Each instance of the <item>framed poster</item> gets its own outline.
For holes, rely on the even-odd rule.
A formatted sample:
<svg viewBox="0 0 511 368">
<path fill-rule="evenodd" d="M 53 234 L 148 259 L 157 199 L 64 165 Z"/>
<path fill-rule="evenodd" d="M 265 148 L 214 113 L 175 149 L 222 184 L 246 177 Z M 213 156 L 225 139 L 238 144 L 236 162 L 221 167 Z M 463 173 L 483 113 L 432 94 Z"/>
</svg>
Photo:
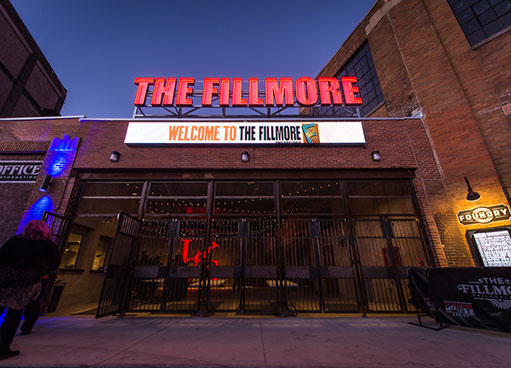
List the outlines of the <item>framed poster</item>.
<svg viewBox="0 0 511 368">
<path fill-rule="evenodd" d="M 498 228 L 493 228 L 467 231 L 466 235 L 473 255 L 478 266 L 487 267 L 511 267 L 511 227 L 500 227 Z"/>
</svg>

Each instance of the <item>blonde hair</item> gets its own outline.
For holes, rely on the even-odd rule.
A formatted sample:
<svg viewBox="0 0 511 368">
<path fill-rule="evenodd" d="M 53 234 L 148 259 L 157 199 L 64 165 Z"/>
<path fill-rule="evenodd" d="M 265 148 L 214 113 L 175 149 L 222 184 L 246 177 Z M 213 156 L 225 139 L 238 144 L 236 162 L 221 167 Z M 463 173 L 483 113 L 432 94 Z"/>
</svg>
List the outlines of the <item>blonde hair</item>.
<svg viewBox="0 0 511 368">
<path fill-rule="evenodd" d="M 24 229 L 22 235 L 25 238 L 35 240 L 52 240 L 52 234 L 50 229 L 44 221 L 40 220 L 32 220 L 27 223 Z"/>
</svg>

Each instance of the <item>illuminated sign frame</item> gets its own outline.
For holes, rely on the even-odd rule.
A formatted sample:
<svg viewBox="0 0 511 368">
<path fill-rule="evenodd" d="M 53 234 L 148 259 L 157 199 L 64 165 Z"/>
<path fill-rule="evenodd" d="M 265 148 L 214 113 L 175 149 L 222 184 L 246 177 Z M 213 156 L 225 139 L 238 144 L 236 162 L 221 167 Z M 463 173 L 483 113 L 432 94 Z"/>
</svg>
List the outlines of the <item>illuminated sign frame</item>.
<svg viewBox="0 0 511 368">
<path fill-rule="evenodd" d="M 483 229 L 471 230 L 466 231 L 466 237 L 470 247 L 471 252 L 479 266 L 488 267 L 511 267 L 511 227 L 508 226 Z"/>
<path fill-rule="evenodd" d="M 140 107 L 144 106 L 157 107 L 195 107 L 192 97 L 197 96 L 201 97 L 201 107 L 284 107 L 291 107 L 295 105 L 295 101 L 300 106 L 313 106 L 319 102 L 321 106 L 362 105 L 362 100 L 358 95 L 357 78 L 353 76 L 346 76 L 339 79 L 331 77 L 320 77 L 316 80 L 309 77 L 299 77 L 293 84 L 293 79 L 288 77 L 264 79 L 264 90 L 259 90 L 260 82 L 258 78 L 248 78 L 248 90 L 243 91 L 243 78 L 204 78 L 203 82 L 202 91 L 194 91 L 195 78 L 135 77 L 134 82 L 137 87 L 134 105 Z M 217 101 L 217 105 L 213 106 L 214 97 Z M 146 105 L 147 98 L 150 97 L 150 102 Z"/>
<path fill-rule="evenodd" d="M 318 122 L 307 121 L 283 122 L 278 121 L 264 122 L 231 122 L 227 121 L 209 122 L 184 122 L 175 121 L 171 122 L 130 122 L 126 134 L 124 143 L 128 145 L 178 145 L 203 144 L 208 145 L 215 144 L 219 145 L 232 144 L 241 145 L 296 144 L 365 144 L 365 137 L 361 122 L 322 121 Z"/>
<path fill-rule="evenodd" d="M 458 212 L 457 217 L 460 224 L 467 226 L 471 225 L 482 224 L 482 225 L 489 224 L 494 222 L 507 220 L 511 217 L 510 208 L 503 204 L 491 206 L 481 206 L 471 209 Z"/>
</svg>

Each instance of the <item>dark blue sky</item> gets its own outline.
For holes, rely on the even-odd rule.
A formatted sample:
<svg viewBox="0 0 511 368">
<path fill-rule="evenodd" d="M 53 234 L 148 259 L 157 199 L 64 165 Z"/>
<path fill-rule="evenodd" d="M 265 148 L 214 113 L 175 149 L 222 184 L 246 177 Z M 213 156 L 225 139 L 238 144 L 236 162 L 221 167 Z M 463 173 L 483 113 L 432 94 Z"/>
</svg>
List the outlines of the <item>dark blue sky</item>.
<svg viewBox="0 0 511 368">
<path fill-rule="evenodd" d="M 130 117 L 133 111 L 133 101 L 136 90 L 133 77 L 193 77 L 200 79 L 207 77 L 285 77 L 315 76 L 330 59 L 372 6 L 375 0 L 239 0 L 235 1 L 219 0 L 89 0 L 85 1 L 67 0 L 10 0 L 69 93 L 61 115 L 85 115 L 89 117 Z"/>
</svg>

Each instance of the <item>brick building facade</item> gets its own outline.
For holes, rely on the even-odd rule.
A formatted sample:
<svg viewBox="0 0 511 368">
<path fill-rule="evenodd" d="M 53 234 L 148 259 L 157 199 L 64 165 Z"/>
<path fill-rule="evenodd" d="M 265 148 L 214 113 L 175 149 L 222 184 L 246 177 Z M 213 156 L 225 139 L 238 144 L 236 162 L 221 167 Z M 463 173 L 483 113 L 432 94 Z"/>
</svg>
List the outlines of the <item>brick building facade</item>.
<svg viewBox="0 0 511 368">
<path fill-rule="evenodd" d="M 382 105 L 366 116 L 403 116 L 420 115 L 426 127 L 441 173 L 441 178 L 422 180 L 434 220 L 450 266 L 469 266 L 474 264 L 465 239 L 465 231 L 471 228 L 459 224 L 455 213 L 472 206 L 465 199 L 467 189 L 464 180 L 465 175 L 481 195 L 478 205 L 490 205 L 510 202 L 511 168 L 509 161 L 511 154 L 510 138 L 511 74 L 509 67 L 511 36 L 509 20 L 511 4 L 505 1 L 485 5 L 486 1 L 402 0 L 377 1 L 377 2 L 318 76 L 335 76 L 364 43 L 368 43 L 383 95 Z M 463 18 L 475 17 L 482 28 L 485 24 L 482 18 L 487 14 L 493 14 L 493 20 L 502 26 L 494 33 L 473 41 L 469 28 L 464 27 Z M 464 12 L 456 19 L 455 11 Z"/>
<path fill-rule="evenodd" d="M 403 244 L 400 256 L 407 265 L 445 265 L 446 261 L 432 215 L 424 182 L 441 180 L 442 176 L 423 121 L 416 118 L 389 118 L 361 119 L 366 141 L 365 145 L 304 147 L 295 145 L 222 147 L 214 146 L 171 147 L 130 146 L 123 143 L 130 120 L 71 118 L 36 119 L 27 118 L 15 120 L 1 119 L 3 130 L 2 152 L 23 159 L 29 154 L 36 155 L 43 162 L 36 184 L 11 184 L 13 189 L 24 188 L 24 199 L 12 199 L 12 191 L 4 191 L 4 200 L 11 201 L 12 211 L 3 215 L 2 221 L 7 227 L 6 237 L 20 229 L 29 219 L 41 217 L 43 210 L 73 219 L 71 234 L 84 234 L 82 247 L 70 269 L 61 269 L 59 280 L 68 283 L 61 305 L 65 307 L 97 301 L 102 281 L 101 275 L 91 270 L 94 260 L 96 243 L 100 237 L 114 239 L 114 229 L 109 224 L 119 209 L 147 219 L 185 218 L 185 212 L 160 215 L 149 211 L 151 196 L 147 194 L 147 204 L 130 212 L 129 206 L 110 204 L 118 200 L 109 193 L 100 195 L 95 203 L 94 193 L 87 186 L 132 183 L 194 183 L 214 182 L 263 183 L 274 182 L 306 185 L 306 190 L 323 183 L 328 186 L 344 182 L 349 186 L 353 183 L 371 183 L 404 185 L 408 182 L 413 189 L 405 189 L 406 204 L 390 203 L 403 195 L 390 196 L 383 212 L 378 209 L 372 214 L 353 203 L 348 204 L 353 212 L 353 218 L 363 218 L 354 213 L 368 214 L 370 222 L 380 212 L 400 219 L 412 216 L 411 223 L 415 230 L 400 230 L 411 232 L 421 242 L 413 245 L 422 249 L 418 255 L 407 255 Z M 337 214 L 314 214 L 320 210 L 302 210 L 301 215 L 293 217 L 293 209 L 273 211 L 269 218 L 279 217 L 319 220 L 345 216 L 343 210 Z M 80 140 L 78 146 L 67 161 L 55 156 L 54 137 L 58 137 L 58 142 Z M 382 267 L 390 261 L 382 255 L 379 244 L 372 257 L 380 259 L 373 265 L 366 259 L 368 267 Z M 248 220 L 260 218 L 255 215 L 242 214 L 221 213 L 216 216 L 239 220 L 246 215 Z M 51 185 L 44 194 L 39 189 L 46 173 L 52 173 Z M 372 158 L 372 152 L 377 150 L 383 155 L 377 162 Z M 242 152 L 247 152 L 250 158 L 247 163 L 239 159 Z M 375 235 L 381 242 L 385 237 L 377 226 Z M 111 152 L 117 152 L 121 158 L 115 162 L 110 159 Z M 55 163 L 61 165 L 59 174 L 53 174 Z M 111 227 L 108 232 L 97 230 L 103 226 Z M 282 193 L 282 207 L 287 194 Z M 344 194 L 340 194 L 347 201 L 353 201 Z M 321 197 L 315 197 L 314 201 L 321 202 Z M 37 207 L 42 200 L 46 205 Z M 143 201 L 145 195 L 138 193 Z"/>
<path fill-rule="evenodd" d="M 54 116 L 59 115 L 66 96 L 67 92 L 49 63 L 13 7 L 8 0 L 0 0 L 0 117 Z"/>
<path fill-rule="evenodd" d="M 511 56 L 507 1 L 494 2 L 486 8 L 458 0 L 394 0 L 377 2 L 318 76 L 336 77 L 356 75 L 364 105 L 352 114 L 328 118 L 295 117 L 295 121 L 361 122 L 366 143 L 357 145 L 202 145 L 176 146 L 126 145 L 124 141 L 130 119 L 43 118 L 1 119 L 0 152 L 3 161 L 42 161 L 36 183 L 2 184 L 0 195 L 12 210 L 1 217 L 6 236 L 20 230 L 23 224 L 47 211 L 70 220 L 63 243 L 63 261 L 59 279 L 68 283 L 61 304 L 66 307 L 96 303 L 103 288 L 99 315 L 128 311 L 191 311 L 203 305 L 215 311 L 266 311 L 287 310 L 323 312 L 409 312 L 406 269 L 413 266 L 482 266 L 472 232 L 509 230 L 509 194 L 511 179 L 509 137 L 511 83 L 508 61 Z M 503 204 L 508 216 L 497 222 L 482 221 L 464 225 L 457 219 L 460 211 Z M 476 202 L 468 202 L 466 176 L 481 198 Z M 39 190 L 46 174 L 52 178 L 45 194 Z M 115 272 L 102 272 L 109 263 Z M 159 120 L 137 119 L 148 124 Z"/>
</svg>

